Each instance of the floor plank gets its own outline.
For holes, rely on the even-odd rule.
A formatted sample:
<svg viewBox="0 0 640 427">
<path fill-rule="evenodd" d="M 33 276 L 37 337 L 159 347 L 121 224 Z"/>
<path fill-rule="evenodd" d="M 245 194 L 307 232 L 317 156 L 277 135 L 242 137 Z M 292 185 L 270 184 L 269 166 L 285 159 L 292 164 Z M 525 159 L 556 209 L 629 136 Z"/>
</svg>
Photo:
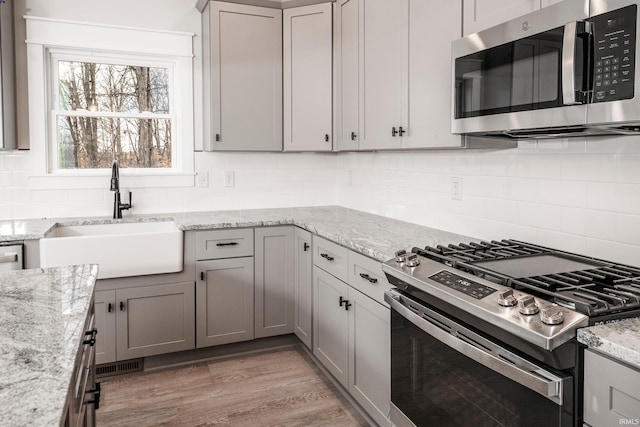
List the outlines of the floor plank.
<svg viewBox="0 0 640 427">
<path fill-rule="evenodd" d="M 190 366 L 154 372 L 145 372 L 103 379 L 101 405 L 97 413 L 97 423 L 98 427 L 123 426 L 291 426 L 367 426 L 365 421 L 315 365 L 306 353 L 298 346 L 254 354 L 236 356 Z"/>
</svg>

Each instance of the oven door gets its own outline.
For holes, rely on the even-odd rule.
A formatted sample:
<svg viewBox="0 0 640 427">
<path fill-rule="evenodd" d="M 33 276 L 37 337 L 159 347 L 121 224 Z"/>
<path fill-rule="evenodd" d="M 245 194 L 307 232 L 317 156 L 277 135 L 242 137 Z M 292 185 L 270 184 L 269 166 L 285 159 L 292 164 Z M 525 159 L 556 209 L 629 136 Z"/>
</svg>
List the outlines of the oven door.
<svg viewBox="0 0 640 427">
<path fill-rule="evenodd" d="M 391 420 L 397 426 L 532 426 L 573 426 L 573 381 L 571 376 L 557 373 L 523 358 L 464 327 L 447 317 L 393 289 L 385 294 L 385 299 L 392 307 L 391 358 Z"/>
</svg>

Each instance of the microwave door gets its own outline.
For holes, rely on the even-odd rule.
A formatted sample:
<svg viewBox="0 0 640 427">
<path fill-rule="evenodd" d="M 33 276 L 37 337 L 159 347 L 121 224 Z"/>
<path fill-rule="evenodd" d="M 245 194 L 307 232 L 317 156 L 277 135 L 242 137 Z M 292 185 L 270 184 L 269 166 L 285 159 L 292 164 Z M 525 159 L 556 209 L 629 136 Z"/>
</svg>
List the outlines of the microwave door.
<svg viewBox="0 0 640 427">
<path fill-rule="evenodd" d="M 588 123 L 595 127 L 602 125 L 607 128 L 623 130 L 628 127 L 635 128 L 640 122 L 640 92 L 637 63 L 640 54 L 636 33 L 640 10 L 635 2 L 619 0 L 592 1 L 592 15 L 589 19 L 594 28 L 593 96 L 588 108 Z"/>
<path fill-rule="evenodd" d="M 566 101 L 567 81 L 571 82 L 571 94 L 582 84 L 572 76 L 568 81 L 564 72 L 568 54 L 573 59 L 576 48 L 572 43 L 568 50 L 566 38 L 570 35 L 575 39 L 576 19 L 587 19 L 579 13 L 584 7 L 584 1 L 566 0 L 557 4 L 506 23 L 455 41 L 452 46 L 453 90 L 452 132 L 481 135 L 504 135 L 514 130 L 575 126 L 584 126 L 586 122 L 586 106 L 580 105 L 583 100 L 574 97 Z"/>
</svg>

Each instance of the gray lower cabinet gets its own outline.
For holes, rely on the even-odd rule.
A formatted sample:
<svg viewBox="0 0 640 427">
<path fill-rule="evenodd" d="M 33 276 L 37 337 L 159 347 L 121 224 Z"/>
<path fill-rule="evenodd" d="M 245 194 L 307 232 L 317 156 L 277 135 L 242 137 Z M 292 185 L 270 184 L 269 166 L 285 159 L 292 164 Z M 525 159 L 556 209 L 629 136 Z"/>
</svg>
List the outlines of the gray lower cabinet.
<svg viewBox="0 0 640 427">
<path fill-rule="evenodd" d="M 584 365 L 584 422 L 590 427 L 605 427 L 623 425 L 638 425 L 640 421 L 640 370 L 630 367 L 590 350 L 585 350 Z"/>
<path fill-rule="evenodd" d="M 196 344 L 198 348 L 249 340 L 254 339 L 254 257 L 233 258 L 201 261 L 196 261 Z"/>
<path fill-rule="evenodd" d="M 92 334 L 96 327 L 94 312 L 89 308 L 83 329 L 85 333 L 78 347 L 76 358 L 76 364 L 73 370 L 72 376 L 69 382 L 70 386 L 67 397 L 67 402 L 61 426 L 70 427 L 95 427 L 95 405 L 96 399 L 99 399 L 100 392 L 98 387 L 96 387 L 95 366 L 95 355 L 96 347 L 91 338 Z"/>
<path fill-rule="evenodd" d="M 254 233 L 255 249 L 254 257 L 255 265 L 255 322 L 254 337 L 259 338 L 294 333 L 294 227 L 290 226 L 271 227 L 256 228 Z"/>
<path fill-rule="evenodd" d="M 379 425 L 391 425 L 388 419 L 390 387 L 390 312 L 388 308 L 350 286 L 315 265 L 313 271 L 314 301 L 313 324 L 313 352 L 318 359 L 337 380 L 348 390 L 351 395 Z"/>
<path fill-rule="evenodd" d="M 343 282 L 318 267 L 314 265 L 313 270 L 314 299 L 313 336 L 313 353 L 318 359 L 344 387 L 348 389 L 349 337 L 349 312 L 345 307 L 343 301 L 348 299 L 349 286 Z"/>
<path fill-rule="evenodd" d="M 382 426 L 390 424 L 388 417 L 390 406 L 390 310 L 357 290 L 350 288 L 348 297 L 351 315 L 349 327 L 349 392 L 376 422 Z"/>
<path fill-rule="evenodd" d="M 95 348 L 97 365 L 116 361 L 116 315 L 115 311 L 116 303 L 116 290 L 102 291 L 95 292 L 95 301 L 94 305 L 95 313 L 95 323 L 98 331 Z"/>
<path fill-rule="evenodd" d="M 96 292 L 96 326 L 98 330 L 96 341 L 97 348 L 96 357 L 97 363 L 105 363 L 191 349 L 195 347 L 194 301 L 195 295 L 193 282 L 178 283 L 127 288 Z"/>
<path fill-rule="evenodd" d="M 310 349 L 312 349 L 312 331 L 313 325 L 312 318 L 312 304 L 313 298 L 312 285 L 313 281 L 312 276 L 312 237 L 310 232 L 296 227 L 294 233 L 294 332 L 299 339 Z"/>
</svg>

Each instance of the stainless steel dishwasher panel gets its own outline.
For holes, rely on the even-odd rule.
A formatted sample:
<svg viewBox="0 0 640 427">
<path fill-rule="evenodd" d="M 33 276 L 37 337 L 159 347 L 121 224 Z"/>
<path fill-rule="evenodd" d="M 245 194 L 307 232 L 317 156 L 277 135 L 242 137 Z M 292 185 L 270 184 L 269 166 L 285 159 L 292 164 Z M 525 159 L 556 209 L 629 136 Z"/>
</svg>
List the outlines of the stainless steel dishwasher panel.
<svg viewBox="0 0 640 427">
<path fill-rule="evenodd" d="M 4 271 L 19 270 L 24 268 L 23 259 L 23 252 L 24 244 L 11 244 L 9 245 L 0 245 L 0 272 Z"/>
</svg>

